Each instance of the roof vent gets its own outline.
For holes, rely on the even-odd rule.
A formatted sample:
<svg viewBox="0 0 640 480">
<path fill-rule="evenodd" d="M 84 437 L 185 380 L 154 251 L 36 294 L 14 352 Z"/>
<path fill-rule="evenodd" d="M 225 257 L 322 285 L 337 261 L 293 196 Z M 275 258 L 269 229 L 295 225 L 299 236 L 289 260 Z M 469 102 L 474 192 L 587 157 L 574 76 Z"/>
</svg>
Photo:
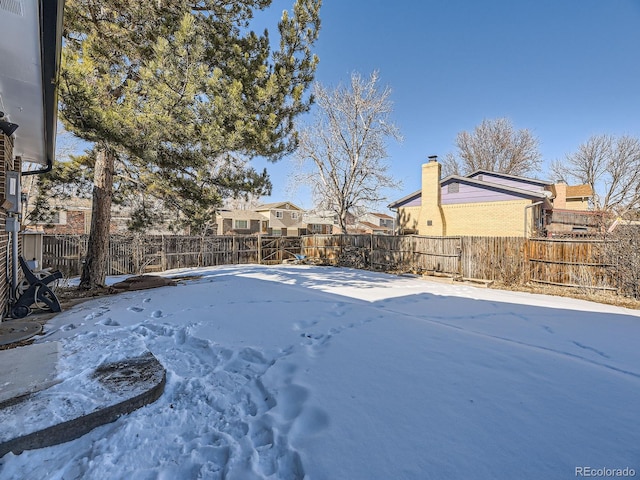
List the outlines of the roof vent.
<svg viewBox="0 0 640 480">
<path fill-rule="evenodd" d="M 430 162 L 436 162 L 437 160 L 437 155 L 430 155 L 432 156 L 428 156 L 429 163 Z"/>
<path fill-rule="evenodd" d="M 16 15 L 23 16 L 23 5 L 21 0 L 0 0 L 0 10 L 4 10 Z"/>
</svg>

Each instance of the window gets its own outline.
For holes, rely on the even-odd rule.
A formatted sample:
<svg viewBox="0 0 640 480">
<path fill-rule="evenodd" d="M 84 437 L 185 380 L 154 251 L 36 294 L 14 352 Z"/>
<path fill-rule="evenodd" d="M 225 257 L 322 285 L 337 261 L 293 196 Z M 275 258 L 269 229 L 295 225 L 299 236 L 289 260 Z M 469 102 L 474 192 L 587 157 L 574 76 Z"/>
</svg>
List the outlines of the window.
<svg viewBox="0 0 640 480">
<path fill-rule="evenodd" d="M 452 183 L 448 184 L 448 193 L 450 194 L 459 192 L 459 183 Z"/>
<path fill-rule="evenodd" d="M 246 220 L 235 220 L 234 223 L 235 228 L 238 229 L 247 229 L 248 227 L 248 221 Z"/>
<path fill-rule="evenodd" d="M 272 236 L 282 236 L 282 230 L 280 229 L 273 229 L 272 232 Z"/>
<path fill-rule="evenodd" d="M 298 219 L 298 213 L 296 212 L 291 212 L 291 218 L 295 220 L 296 219 Z"/>
<path fill-rule="evenodd" d="M 67 211 L 55 211 L 50 217 L 45 220 L 41 221 L 35 222 L 39 224 L 54 225 L 63 225 L 67 224 Z"/>
<path fill-rule="evenodd" d="M 283 211 L 279 210 L 276 210 L 275 213 L 275 218 L 280 219 L 284 218 L 283 217 Z"/>
<path fill-rule="evenodd" d="M 427 220 L 427 226 L 432 226 L 433 224 L 432 220 Z"/>
</svg>

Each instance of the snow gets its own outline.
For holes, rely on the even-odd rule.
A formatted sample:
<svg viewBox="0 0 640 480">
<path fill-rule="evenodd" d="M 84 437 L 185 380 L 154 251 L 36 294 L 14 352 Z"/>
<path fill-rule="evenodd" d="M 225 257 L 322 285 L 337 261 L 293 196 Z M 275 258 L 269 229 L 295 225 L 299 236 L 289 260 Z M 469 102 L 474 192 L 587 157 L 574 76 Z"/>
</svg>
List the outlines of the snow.
<svg viewBox="0 0 640 480">
<path fill-rule="evenodd" d="M 65 410 L 64 394 L 81 396 L 88 375 L 100 363 L 152 352 L 167 370 L 167 387 L 161 399 L 69 443 L 0 458 L 0 478 L 5 479 L 367 479 L 420 479 L 575 478 L 576 467 L 633 469 L 640 476 L 640 414 L 636 405 L 640 392 L 640 311 L 572 299 L 495 290 L 364 271 L 327 267 L 242 265 L 165 272 L 172 277 L 194 276 L 174 286 L 119 294 L 82 303 L 50 320 L 40 341 L 61 341 L 59 401 L 55 408 Z M 34 422 L 39 416 L 57 412 L 31 412 Z"/>
</svg>

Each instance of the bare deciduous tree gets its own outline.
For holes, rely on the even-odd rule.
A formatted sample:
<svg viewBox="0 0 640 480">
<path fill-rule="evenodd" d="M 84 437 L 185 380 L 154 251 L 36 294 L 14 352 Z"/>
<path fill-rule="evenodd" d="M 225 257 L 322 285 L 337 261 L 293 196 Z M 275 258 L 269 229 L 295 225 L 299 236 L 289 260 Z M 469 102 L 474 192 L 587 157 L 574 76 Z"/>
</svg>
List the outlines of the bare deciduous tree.
<svg viewBox="0 0 640 480">
<path fill-rule="evenodd" d="M 640 139 L 629 136 L 596 135 L 589 138 L 586 142 L 579 146 L 577 151 L 567 156 L 564 162 L 557 161 L 552 164 L 551 171 L 558 178 L 575 181 L 590 185 L 594 192 L 594 205 L 595 209 L 611 211 L 618 215 L 623 215 L 627 212 L 640 207 Z"/>
<path fill-rule="evenodd" d="M 456 137 L 457 155 L 448 154 L 443 163 L 443 170 L 445 174 L 467 174 L 479 169 L 494 171 L 515 175 L 525 175 L 540 170 L 541 156 L 538 149 L 538 140 L 529 129 L 516 130 L 509 119 L 500 118 L 495 120 L 483 120 L 472 132 L 462 131 Z"/>
<path fill-rule="evenodd" d="M 296 153 L 300 168 L 295 179 L 311 186 L 316 205 L 319 209 L 333 211 L 338 215 L 340 227 L 345 233 L 348 213 L 357 213 L 359 209 L 370 208 L 385 200 L 383 188 L 399 188 L 399 184 L 388 172 L 389 166 L 383 161 L 387 157 L 386 140 L 390 138 L 401 141 L 399 130 L 390 120 L 392 105 L 389 99 L 391 91 L 388 87 L 378 90 L 378 73 L 374 71 L 366 81 L 357 73 L 352 74 L 349 88 L 341 86 L 330 92 L 317 82 L 314 87 L 314 94 L 317 103 L 316 118 L 313 124 L 301 130 L 298 149 Z"/>
</svg>

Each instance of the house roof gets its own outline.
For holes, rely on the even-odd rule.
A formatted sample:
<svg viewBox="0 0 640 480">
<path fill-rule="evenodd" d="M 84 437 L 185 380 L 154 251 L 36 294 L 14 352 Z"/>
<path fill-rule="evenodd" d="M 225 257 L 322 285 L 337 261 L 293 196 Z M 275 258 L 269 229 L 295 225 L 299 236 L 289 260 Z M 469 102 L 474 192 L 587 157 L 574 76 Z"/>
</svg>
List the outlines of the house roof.
<svg viewBox="0 0 640 480">
<path fill-rule="evenodd" d="M 393 220 L 393 217 L 390 216 L 386 214 L 382 213 L 371 213 L 371 215 L 375 216 L 382 219 L 386 219 Z"/>
<path fill-rule="evenodd" d="M 392 209 L 396 208 L 401 205 L 417 198 L 421 197 L 421 190 L 417 190 L 417 191 L 407 195 L 404 197 L 389 204 L 388 208 Z"/>
<path fill-rule="evenodd" d="M 534 184 L 542 186 L 549 186 L 553 184 L 553 182 L 537 179 L 514 175 L 504 173 L 500 172 L 496 172 L 488 170 L 479 169 L 465 176 L 468 178 L 473 178 L 479 175 L 489 175 L 507 179 L 511 179 Z"/>
<path fill-rule="evenodd" d="M 62 25 L 64 0 L 40 0 L 36 1 L 26 1 L 0 2 L 0 30 L 3 34 L 4 41 L 0 43 L 0 109 L 6 114 L 6 120 L 20 126 L 15 132 L 14 155 L 21 157 L 23 161 L 49 165 L 54 160 L 57 117 L 57 78 L 59 70 L 62 39 Z"/>
<path fill-rule="evenodd" d="M 264 211 L 277 209 L 281 209 L 294 210 L 302 211 L 304 210 L 290 202 L 283 201 L 285 202 L 277 202 L 259 205 L 259 206 L 255 208 L 255 211 Z"/>
<path fill-rule="evenodd" d="M 538 192 L 504 185 L 462 176 L 455 175 L 451 175 L 439 181 L 441 187 L 455 182 L 468 184 L 495 191 L 510 193 L 527 198 L 543 200 L 548 198 L 548 194 L 543 191 Z M 421 189 L 388 205 L 390 209 L 397 208 L 410 201 L 421 197 Z M 509 176 L 512 178 L 520 178 L 522 177 Z M 486 172 L 479 169 L 477 172 Z"/>
<path fill-rule="evenodd" d="M 376 225 L 370 222 L 363 221 L 359 221 L 357 225 L 362 225 L 373 230 L 382 231 L 386 231 L 391 230 L 387 227 Z"/>
<path fill-rule="evenodd" d="M 484 180 L 477 180 L 473 178 L 457 176 L 458 175 L 451 175 L 440 181 L 440 185 L 443 186 L 456 182 L 474 185 L 492 190 L 511 193 L 529 198 L 542 199 L 548 198 L 548 192 L 542 191 L 538 192 L 486 181 Z"/>
<path fill-rule="evenodd" d="M 257 212 L 250 210 L 221 210 L 216 214 L 220 217 L 224 219 L 245 220 L 268 220 L 265 216 Z"/>
<path fill-rule="evenodd" d="M 567 186 L 566 194 L 566 198 L 579 198 L 590 197 L 594 194 L 591 186 L 587 184 L 582 184 L 584 185 Z"/>
<path fill-rule="evenodd" d="M 308 224 L 312 224 L 333 225 L 334 223 L 333 218 L 328 218 L 323 216 L 317 215 L 304 215 L 302 219 L 302 222 Z"/>
</svg>

